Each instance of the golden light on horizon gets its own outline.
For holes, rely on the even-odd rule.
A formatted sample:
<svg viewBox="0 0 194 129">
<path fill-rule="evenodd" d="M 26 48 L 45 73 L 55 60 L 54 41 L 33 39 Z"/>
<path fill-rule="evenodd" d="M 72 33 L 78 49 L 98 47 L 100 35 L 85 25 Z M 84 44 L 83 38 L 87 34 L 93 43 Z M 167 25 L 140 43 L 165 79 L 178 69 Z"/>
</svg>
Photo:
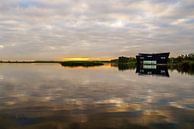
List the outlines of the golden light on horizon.
<svg viewBox="0 0 194 129">
<path fill-rule="evenodd" d="M 87 61 L 91 59 L 89 58 L 82 57 L 84 58 L 81 57 L 79 58 L 64 58 L 64 61 Z"/>
<path fill-rule="evenodd" d="M 70 57 L 62 59 L 65 61 L 96 61 L 94 60 L 99 61 L 101 60 L 106 61 L 113 59 L 111 58 L 94 58 L 80 57 L 75 57 L 71 58 Z"/>
</svg>

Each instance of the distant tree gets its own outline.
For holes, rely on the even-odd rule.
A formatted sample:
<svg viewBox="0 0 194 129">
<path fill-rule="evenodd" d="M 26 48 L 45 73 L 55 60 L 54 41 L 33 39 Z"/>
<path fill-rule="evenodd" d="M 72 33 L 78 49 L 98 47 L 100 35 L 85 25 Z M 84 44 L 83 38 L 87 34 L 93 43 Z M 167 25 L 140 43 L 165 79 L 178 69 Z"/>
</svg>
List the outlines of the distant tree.
<svg viewBox="0 0 194 129">
<path fill-rule="evenodd" d="M 188 57 L 190 60 L 194 60 L 194 53 L 190 53 L 189 55 L 188 53 Z"/>
<path fill-rule="evenodd" d="M 129 58 L 127 57 L 121 56 L 120 58 L 119 56 L 118 62 L 121 63 L 128 63 L 129 62 Z"/>
<path fill-rule="evenodd" d="M 179 56 L 176 58 L 174 59 L 177 61 L 191 60 L 194 60 L 194 53 L 189 53 L 191 54 L 187 54 L 183 55 L 183 54 Z"/>
</svg>

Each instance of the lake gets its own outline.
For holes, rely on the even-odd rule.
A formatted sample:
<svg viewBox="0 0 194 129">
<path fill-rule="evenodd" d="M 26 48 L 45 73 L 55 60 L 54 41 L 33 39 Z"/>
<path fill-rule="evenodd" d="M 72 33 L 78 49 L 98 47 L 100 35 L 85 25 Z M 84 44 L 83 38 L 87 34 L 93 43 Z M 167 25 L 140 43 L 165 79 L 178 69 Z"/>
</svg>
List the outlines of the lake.
<svg viewBox="0 0 194 129">
<path fill-rule="evenodd" d="M 0 64 L 0 129 L 194 129 L 194 76 L 187 73 L 181 73 L 176 70 L 160 69 L 158 71 L 152 70 L 157 68 L 155 67 L 144 66 L 145 69 L 121 69 L 108 64 L 103 66 L 86 68 L 82 67 L 64 67 L 59 64 Z M 151 69 L 151 71 L 146 71 L 146 69 Z"/>
</svg>

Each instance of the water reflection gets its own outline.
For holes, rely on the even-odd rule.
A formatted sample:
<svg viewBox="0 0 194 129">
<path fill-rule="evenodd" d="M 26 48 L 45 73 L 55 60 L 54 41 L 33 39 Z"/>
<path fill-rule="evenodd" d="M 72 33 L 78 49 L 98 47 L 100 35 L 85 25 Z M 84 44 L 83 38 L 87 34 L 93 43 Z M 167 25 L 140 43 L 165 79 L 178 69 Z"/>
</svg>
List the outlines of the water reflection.
<svg viewBox="0 0 194 129">
<path fill-rule="evenodd" d="M 110 67 L 114 67 L 118 68 L 119 71 L 133 70 L 136 69 L 136 73 L 139 73 L 139 75 L 159 75 L 168 77 L 169 75 L 168 70 L 175 71 L 180 72 L 178 73 L 185 74 L 194 75 L 194 68 L 192 67 L 188 67 L 185 65 L 181 66 L 183 65 L 157 65 L 159 66 L 155 65 L 138 65 L 134 64 L 118 63 L 119 64 L 114 63 L 110 65 L 112 66 Z"/>
<path fill-rule="evenodd" d="M 112 63 L 111 66 L 113 67 L 117 67 L 119 71 L 123 71 L 133 69 L 137 68 L 136 67 L 136 65 L 132 64 L 132 65 L 124 63 Z"/>
<path fill-rule="evenodd" d="M 138 73 L 140 75 L 153 75 L 162 76 L 169 77 L 168 68 L 166 65 L 137 65 L 136 69 L 136 73 Z"/>
<path fill-rule="evenodd" d="M 0 81 L 0 129 L 73 129 L 165 129 L 194 129 L 194 97 L 193 93 L 194 89 L 194 81 L 193 76 L 181 74 L 176 71 L 169 71 L 171 77 L 169 78 L 160 77 L 140 76 L 132 69 L 121 72 L 115 67 L 104 66 L 88 68 L 74 68 L 62 67 L 56 64 L 8 64 L 0 66 L 0 74 L 2 78 Z M 147 66 L 143 68 L 151 68 Z"/>
</svg>

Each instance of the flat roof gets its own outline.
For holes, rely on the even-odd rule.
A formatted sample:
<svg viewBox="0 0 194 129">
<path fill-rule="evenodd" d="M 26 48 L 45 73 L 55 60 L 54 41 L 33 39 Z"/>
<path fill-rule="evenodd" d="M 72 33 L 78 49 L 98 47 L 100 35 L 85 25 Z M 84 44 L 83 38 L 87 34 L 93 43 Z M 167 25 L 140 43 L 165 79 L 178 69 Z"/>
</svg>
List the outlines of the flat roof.
<svg viewBox="0 0 194 129">
<path fill-rule="evenodd" d="M 169 55 L 170 53 L 171 52 L 167 52 L 163 53 L 140 53 L 137 55 Z"/>
</svg>

